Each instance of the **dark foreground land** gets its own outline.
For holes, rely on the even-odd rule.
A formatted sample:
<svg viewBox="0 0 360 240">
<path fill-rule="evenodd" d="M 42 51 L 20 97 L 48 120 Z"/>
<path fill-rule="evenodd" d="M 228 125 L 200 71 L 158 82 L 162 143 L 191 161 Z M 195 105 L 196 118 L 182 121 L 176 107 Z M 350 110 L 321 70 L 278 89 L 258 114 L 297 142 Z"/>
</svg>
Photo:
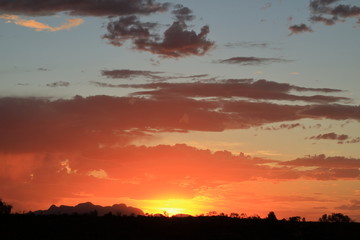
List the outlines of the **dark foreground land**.
<svg viewBox="0 0 360 240">
<path fill-rule="evenodd" d="M 262 219 L 244 219 L 224 217 L 217 216 L 213 217 L 191 217 L 181 218 L 147 217 L 142 216 L 136 217 L 106 216 L 101 217 L 97 216 L 69 215 L 51 216 L 21 215 L 14 215 L 0 216 L 0 240 L 17 239 L 25 240 L 32 239 L 60 239 L 58 240 L 74 239 L 78 240 L 85 239 L 89 240 L 96 239 L 102 240 L 129 239 L 180 239 L 184 240 L 193 239 L 253 239 L 270 240 L 268 239 L 285 240 L 315 239 L 317 240 L 360 239 L 360 223 L 331 223 L 309 222 L 270 221 Z"/>
</svg>

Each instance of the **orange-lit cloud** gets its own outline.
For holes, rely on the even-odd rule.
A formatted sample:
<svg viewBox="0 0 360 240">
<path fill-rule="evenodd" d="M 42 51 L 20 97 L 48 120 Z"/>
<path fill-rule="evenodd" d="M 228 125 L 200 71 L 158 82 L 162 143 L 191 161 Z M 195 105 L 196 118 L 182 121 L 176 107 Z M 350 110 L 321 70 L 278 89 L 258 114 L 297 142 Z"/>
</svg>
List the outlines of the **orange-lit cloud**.
<svg viewBox="0 0 360 240">
<path fill-rule="evenodd" d="M 68 153 L 4 154 L 0 154 L 0 162 L 6 171 L 0 173 L 1 184 L 0 193 L 3 198 L 16 203 L 19 210 L 36 199 L 37 207 L 45 208 L 54 203 L 63 203 L 63 199 L 72 200 L 72 204 L 91 199 L 112 199 L 113 203 L 118 203 L 116 199 L 129 199 L 133 202 L 141 203 L 145 210 L 154 212 L 161 210 L 178 213 L 183 209 L 195 214 L 212 210 L 243 211 L 249 214 L 278 209 L 283 210 L 295 202 L 299 203 L 299 209 L 317 206 L 333 201 L 334 207 L 344 204 L 329 192 L 322 190 L 324 195 L 317 195 L 312 192 L 321 191 L 311 188 L 320 188 L 322 184 L 332 191 L 338 188 L 330 181 L 337 180 L 338 185 L 345 181 L 358 181 L 360 177 L 359 170 L 360 159 L 335 158 L 322 156 L 285 162 L 250 157 L 243 154 L 232 154 L 226 151 L 213 152 L 184 145 L 177 145 L 171 146 L 161 145 L 153 147 L 135 146 L 96 148 L 74 153 Z M 307 186 L 306 181 L 325 180 L 320 184 L 313 184 Z M 291 184 L 293 187 L 282 187 Z M 28 163 L 23 165 L 18 163 Z"/>
<path fill-rule="evenodd" d="M 37 21 L 32 19 L 28 20 L 15 15 L 0 15 L 0 18 L 3 19 L 7 20 L 8 23 L 12 23 L 25 27 L 34 29 L 36 31 L 49 31 L 53 32 L 63 30 L 68 30 L 72 28 L 76 27 L 80 25 L 84 22 L 84 20 L 79 18 L 69 19 L 66 20 L 67 22 L 58 27 L 52 27 L 43 23 Z"/>
</svg>

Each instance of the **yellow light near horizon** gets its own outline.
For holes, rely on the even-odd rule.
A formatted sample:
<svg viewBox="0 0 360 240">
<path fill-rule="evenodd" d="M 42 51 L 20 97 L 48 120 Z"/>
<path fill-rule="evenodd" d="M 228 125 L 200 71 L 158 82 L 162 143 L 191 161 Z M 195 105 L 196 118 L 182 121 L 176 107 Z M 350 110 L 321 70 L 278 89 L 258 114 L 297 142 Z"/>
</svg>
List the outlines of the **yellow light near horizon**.
<svg viewBox="0 0 360 240">
<path fill-rule="evenodd" d="M 164 214 L 165 211 L 167 215 L 172 216 L 178 214 L 185 214 L 194 215 L 199 214 L 198 210 L 197 205 L 192 199 L 165 199 L 163 200 L 149 200 L 148 202 L 148 206 L 144 207 L 145 211 L 151 214 Z"/>
</svg>

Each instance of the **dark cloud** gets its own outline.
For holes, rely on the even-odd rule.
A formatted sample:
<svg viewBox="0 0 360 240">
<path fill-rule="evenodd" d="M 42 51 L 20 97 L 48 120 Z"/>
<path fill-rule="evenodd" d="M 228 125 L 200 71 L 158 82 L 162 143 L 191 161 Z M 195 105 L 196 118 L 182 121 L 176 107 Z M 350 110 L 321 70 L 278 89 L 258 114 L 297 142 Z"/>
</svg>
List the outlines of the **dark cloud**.
<svg viewBox="0 0 360 240">
<path fill-rule="evenodd" d="M 360 167 L 360 159 L 353 158 L 339 157 L 341 156 L 335 157 L 328 157 L 323 154 L 318 155 L 306 157 L 304 158 L 298 158 L 294 160 L 290 161 L 286 161 L 278 164 L 283 165 L 301 167 L 316 167 L 332 169 L 359 169 Z"/>
<path fill-rule="evenodd" d="M 177 21 L 183 22 L 187 21 L 191 21 L 195 19 L 195 16 L 191 14 L 193 13 L 191 9 L 188 8 L 183 6 L 184 5 L 178 4 L 180 5 L 176 5 L 174 10 L 172 12 L 175 17 L 176 17 Z"/>
<path fill-rule="evenodd" d="M 348 18 L 360 18 L 360 7 L 356 6 L 341 4 L 336 5 L 335 3 L 340 2 L 340 0 L 313 0 L 310 2 L 311 18 L 311 22 L 321 22 L 326 25 L 333 25 L 337 22 L 344 22 Z"/>
<path fill-rule="evenodd" d="M 201 56 L 205 54 L 214 47 L 214 42 L 208 40 L 207 36 L 209 32 L 209 26 L 203 26 L 198 34 L 197 32 L 191 30 L 187 30 L 187 26 L 179 22 L 174 22 L 164 33 L 162 41 L 145 41 L 141 40 L 136 43 L 136 49 L 143 51 L 148 51 L 166 58 L 176 58 L 194 55 Z"/>
<path fill-rule="evenodd" d="M 147 15 L 151 13 L 167 11 L 170 3 L 158 3 L 152 0 L 91 0 L 87 1 L 79 0 L 56 0 L 52 1 L 32 0 L 27 1 L 17 0 L 12 1 L 4 0 L 0 0 L 0 13 L 40 16 L 43 15 L 54 15 L 61 12 L 65 12 L 70 15 L 85 16 L 107 16 L 111 19 L 107 26 L 107 33 L 101 36 L 114 46 L 122 46 L 127 40 L 131 40 L 133 49 L 140 51 L 145 51 L 153 53 L 165 58 L 176 58 L 194 55 L 202 56 L 214 47 L 214 43 L 208 40 L 209 26 L 203 26 L 199 33 L 189 29 L 189 26 L 185 23 L 194 19 L 196 17 L 192 14 L 192 10 L 182 5 L 175 5 L 172 13 L 176 20 L 165 31 L 162 36 L 157 33 L 160 24 L 149 22 L 144 22 L 139 19 L 138 15 Z"/>
<path fill-rule="evenodd" d="M 176 58 L 194 55 L 200 56 L 206 54 L 210 49 L 214 47 L 214 43 L 208 40 L 207 36 L 209 32 L 209 26 L 206 25 L 202 27 L 199 33 L 188 29 L 189 28 L 185 21 L 191 21 L 194 17 L 190 9 L 177 4 L 173 13 L 176 19 L 170 27 L 160 36 L 156 31 L 157 23 L 142 22 L 135 16 L 120 17 L 116 20 L 112 20 L 107 27 L 108 32 L 102 37 L 110 42 L 109 43 L 115 46 L 121 46 L 127 40 L 131 40 L 133 49 L 140 51 L 147 51 L 165 58 Z"/>
<path fill-rule="evenodd" d="M 157 79 L 162 78 L 156 74 L 164 73 L 162 72 L 146 71 L 140 70 L 120 69 L 118 70 L 104 70 L 101 72 L 102 76 L 104 76 L 108 78 L 119 79 L 130 79 L 138 77 L 143 77 L 151 79 Z"/>
<path fill-rule="evenodd" d="M 226 98 L 237 97 L 243 97 L 255 99 L 269 99 L 278 100 L 297 101 L 316 102 L 327 103 L 348 100 L 347 98 L 321 95 L 306 96 L 294 95 L 289 92 L 294 91 L 303 92 L 307 91 L 309 92 L 314 91 L 327 93 L 341 91 L 335 89 L 317 88 L 307 88 L 295 86 L 285 83 L 279 83 L 263 80 L 254 81 L 251 79 L 229 79 L 231 80 L 213 81 L 201 81 L 189 83 L 159 83 L 137 84 L 127 84 L 117 85 L 117 87 L 151 89 L 147 91 L 135 92 L 134 95 L 149 95 L 154 97 L 175 95 L 179 96 L 194 97 L 222 97 Z"/>
<path fill-rule="evenodd" d="M 333 133 L 319 134 L 320 135 L 310 137 L 309 139 L 318 140 L 334 140 L 343 141 L 349 139 L 349 136 L 345 134 L 338 135 L 338 134 L 331 132 Z"/>
<path fill-rule="evenodd" d="M 198 101 L 187 99 L 171 99 L 155 100 L 136 98 L 120 98 L 105 96 L 95 96 L 86 98 L 76 97 L 72 99 L 51 101 L 46 99 L 26 98 L 0 98 L 0 112 L 1 116 L 0 123 L 0 151 L 12 151 L 17 149 L 21 151 L 43 150 L 80 149 L 91 147 L 97 147 L 99 143 L 108 144 L 125 144 L 136 138 L 146 137 L 147 129 L 154 129 L 158 131 L 198 130 L 203 131 L 222 131 L 225 127 L 224 123 L 229 116 L 213 111 L 217 104 L 212 102 Z M 185 123 L 180 121 L 186 113 L 190 120 Z"/>
<path fill-rule="evenodd" d="M 0 152 L 55 151 L 97 148 L 99 144 L 112 145 L 125 145 L 142 138 L 150 138 L 158 132 L 217 131 L 223 131 L 227 129 L 242 129 L 261 126 L 265 124 L 298 120 L 306 118 L 319 119 L 323 118 L 339 120 L 352 119 L 360 121 L 358 106 L 353 106 L 334 104 L 298 105 L 282 105 L 264 101 L 247 101 L 228 96 L 245 96 L 258 100 L 285 99 L 289 100 L 294 99 L 293 95 L 287 94 L 289 86 L 263 81 L 253 83 L 248 80 L 236 81 L 241 86 L 233 85 L 230 89 L 225 85 L 216 85 L 191 84 L 169 85 L 165 83 L 151 85 L 151 89 L 156 86 L 160 92 L 145 92 L 138 97 L 122 97 L 96 96 L 84 98 L 78 96 L 72 99 L 62 99 L 54 100 L 35 98 L 0 98 L 0 148 Z M 282 86 L 286 90 L 279 90 Z M 144 88 L 149 87 L 143 84 Z"/>
<path fill-rule="evenodd" d="M 341 135 L 331 132 L 333 133 L 319 134 L 320 135 L 310 137 L 309 139 L 314 140 L 337 140 L 338 142 L 338 144 L 348 144 L 359 143 L 360 141 L 360 137 L 354 138 L 353 138 L 348 135 L 344 134 L 339 134 Z"/>
<path fill-rule="evenodd" d="M 313 31 L 310 27 L 305 24 L 301 24 L 299 25 L 293 25 L 288 28 L 291 31 L 290 35 L 303 33 L 306 32 L 313 32 Z"/>
<path fill-rule="evenodd" d="M 356 137 L 358 138 L 354 138 L 344 142 L 341 143 L 344 143 L 348 144 L 359 143 L 360 141 L 360 137 Z"/>
<path fill-rule="evenodd" d="M 219 63 L 235 64 L 244 65 L 259 65 L 273 63 L 280 63 L 287 62 L 291 61 L 286 59 L 280 58 L 268 58 L 250 57 L 235 57 L 231 58 L 217 61 Z"/>
<path fill-rule="evenodd" d="M 201 78 L 208 77 L 208 74 L 189 75 L 189 76 L 180 75 L 176 76 L 162 75 L 161 76 L 158 74 L 164 74 L 164 72 L 147 71 L 139 70 L 122 69 L 119 69 L 115 70 L 104 70 L 100 73 L 104 76 L 108 78 L 119 79 L 126 79 L 130 80 L 134 78 L 141 77 L 142 77 L 148 80 L 159 81 L 163 81 L 177 79 L 196 79 Z M 117 87 L 129 87 L 129 86 L 119 84 L 121 85 L 117 85 Z"/>
<path fill-rule="evenodd" d="M 282 124 L 279 126 L 263 127 L 260 128 L 263 130 L 279 130 L 286 129 L 288 130 L 300 127 L 303 129 L 307 128 L 303 125 L 299 123 L 295 123 L 293 124 Z"/>
<path fill-rule="evenodd" d="M 47 87 L 67 87 L 71 84 L 68 82 L 62 81 L 58 81 L 60 82 L 57 82 L 46 84 Z"/>
<path fill-rule="evenodd" d="M 105 87 L 114 88 L 118 88 L 123 86 L 123 84 L 114 84 L 101 82 L 94 81 L 90 82 L 90 83 L 98 87 Z"/>
<path fill-rule="evenodd" d="M 308 106 L 298 114 L 305 115 L 310 115 L 315 118 L 317 117 L 320 118 L 326 118 L 330 119 L 339 120 L 353 119 L 359 121 L 360 121 L 360 106 L 356 106 L 342 105 L 332 104 L 334 105 L 316 105 Z"/>
<path fill-rule="evenodd" d="M 330 26 L 335 24 L 336 23 L 334 19 L 330 19 L 320 16 L 311 16 L 310 20 L 313 22 L 321 22 L 325 25 Z"/>
<path fill-rule="evenodd" d="M 140 41 L 142 39 L 147 39 L 151 37 L 150 31 L 158 25 L 156 23 L 146 22 L 141 22 L 136 15 L 129 16 L 120 17 L 116 20 L 111 19 L 111 20 L 107 25 L 107 33 L 102 37 L 105 39 L 111 44 L 115 46 L 122 46 L 126 40 Z"/>
<path fill-rule="evenodd" d="M 359 143 L 360 141 L 360 137 L 355 138 L 351 138 L 350 136 L 344 134 L 340 135 L 338 135 L 333 133 L 330 133 L 326 134 L 321 134 L 317 136 L 314 136 L 308 139 L 317 140 L 335 140 L 339 141 L 336 143 L 341 144 L 350 144 Z"/>
<path fill-rule="evenodd" d="M 168 3 L 158 3 L 152 0 L 101 0 L 103 1 L 95 0 L 54 0 L 50 1 L 36 0 L 26 0 L 28 1 L 20 0 L 0 0 L 0 12 L 8 14 L 29 15 L 34 16 L 51 15 L 55 15 L 61 12 L 66 12 L 71 15 L 86 16 L 118 16 L 136 14 L 144 14 L 146 15 L 151 13 L 165 11 L 168 7 Z"/>
</svg>

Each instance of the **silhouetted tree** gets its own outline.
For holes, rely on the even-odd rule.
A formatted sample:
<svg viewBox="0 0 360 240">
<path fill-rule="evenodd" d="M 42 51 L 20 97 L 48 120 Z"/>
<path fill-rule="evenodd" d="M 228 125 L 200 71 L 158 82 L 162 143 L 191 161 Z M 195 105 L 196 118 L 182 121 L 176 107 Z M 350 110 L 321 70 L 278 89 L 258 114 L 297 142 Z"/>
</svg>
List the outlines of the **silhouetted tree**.
<svg viewBox="0 0 360 240">
<path fill-rule="evenodd" d="M 300 216 L 292 216 L 294 217 L 290 217 L 289 220 L 291 222 L 300 222 L 301 218 Z"/>
<path fill-rule="evenodd" d="M 273 221 L 277 221 L 277 218 L 274 212 L 272 211 L 268 213 L 267 220 Z"/>
<path fill-rule="evenodd" d="M 0 215 L 6 215 L 11 213 L 12 206 L 4 202 L 0 199 Z"/>
<path fill-rule="evenodd" d="M 211 211 L 206 214 L 208 216 L 217 216 L 217 212 L 215 211 Z"/>
<path fill-rule="evenodd" d="M 341 213 L 333 213 L 330 215 L 324 214 L 320 219 L 319 217 L 319 222 L 342 222 L 347 223 L 352 221 L 350 217 Z"/>
</svg>

